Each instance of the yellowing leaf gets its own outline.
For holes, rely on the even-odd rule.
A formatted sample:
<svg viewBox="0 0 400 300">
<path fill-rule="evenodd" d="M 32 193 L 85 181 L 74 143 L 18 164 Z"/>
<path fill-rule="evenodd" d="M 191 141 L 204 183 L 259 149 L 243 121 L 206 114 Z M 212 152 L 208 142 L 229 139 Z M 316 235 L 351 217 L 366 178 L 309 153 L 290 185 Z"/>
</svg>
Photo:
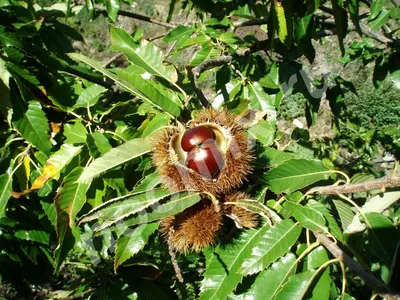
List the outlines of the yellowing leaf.
<svg viewBox="0 0 400 300">
<path fill-rule="evenodd" d="M 275 7 L 276 15 L 278 23 L 278 35 L 281 42 L 284 43 L 288 35 L 287 25 L 285 15 L 284 9 L 281 3 L 277 1 L 275 1 Z"/>
<path fill-rule="evenodd" d="M 49 158 L 47 162 L 43 168 L 42 174 L 34 181 L 30 189 L 30 191 L 34 190 L 39 189 L 45 185 L 47 181 L 53 178 L 57 178 L 59 176 L 59 172 L 71 161 L 73 157 L 77 155 L 80 151 L 82 147 L 75 147 L 71 145 L 65 144 L 61 146 L 60 150 L 55 153 Z"/>
</svg>

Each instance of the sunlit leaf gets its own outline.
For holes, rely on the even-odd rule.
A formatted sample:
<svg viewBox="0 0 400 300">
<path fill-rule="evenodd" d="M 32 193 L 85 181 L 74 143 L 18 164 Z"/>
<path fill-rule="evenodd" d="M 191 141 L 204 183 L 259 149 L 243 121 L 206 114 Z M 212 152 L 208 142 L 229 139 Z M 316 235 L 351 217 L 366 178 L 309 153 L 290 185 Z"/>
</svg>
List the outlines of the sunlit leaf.
<svg viewBox="0 0 400 300">
<path fill-rule="evenodd" d="M 48 121 L 40 103 L 36 101 L 31 101 L 28 106 L 28 109 L 20 119 L 14 120 L 14 125 L 21 135 L 23 137 L 29 142 L 46 154 L 49 154 L 52 147 L 50 140 L 49 131 L 49 126 Z"/>
<path fill-rule="evenodd" d="M 289 251 L 291 246 L 296 242 L 301 232 L 301 227 L 300 227 L 292 221 L 288 219 L 280 222 L 266 232 L 253 247 L 250 256 L 246 258 L 239 271 L 241 274 L 245 275 L 257 273 L 267 267 L 276 260 L 284 255 Z"/>
<path fill-rule="evenodd" d="M 65 142 L 63 143 L 70 144 L 82 144 L 86 142 L 86 138 L 87 132 L 86 128 L 83 126 L 81 122 L 77 121 L 76 122 L 72 124 L 68 123 L 64 125 L 64 129 L 63 133 L 66 138 Z"/>
<path fill-rule="evenodd" d="M 41 243 L 48 245 L 50 241 L 50 235 L 48 232 L 40 230 L 19 230 L 14 233 L 15 237 L 19 239 L 24 240 Z"/>
<path fill-rule="evenodd" d="M 152 148 L 152 144 L 148 140 L 144 139 L 134 139 L 108 151 L 105 155 L 99 158 L 94 161 L 87 167 L 79 178 L 79 182 L 90 182 L 94 178 L 110 170 L 146 153 L 150 152 Z"/>
<path fill-rule="evenodd" d="M 269 120 L 273 120 L 276 119 L 275 101 L 274 100 L 271 96 L 266 93 L 258 82 L 254 82 L 256 83 L 250 83 L 247 85 L 248 91 L 248 96 L 250 100 L 252 109 L 258 109 L 267 113 L 268 115 Z"/>
<path fill-rule="evenodd" d="M 294 218 L 298 221 L 300 225 L 311 230 L 322 232 L 327 232 L 327 228 L 325 226 L 325 220 L 322 215 L 322 214 L 315 210 L 311 208 L 305 207 L 301 205 L 287 201 L 286 200 L 284 207 L 290 211 Z"/>
<path fill-rule="evenodd" d="M 243 231 L 239 237 L 235 241 L 235 243 L 226 247 L 219 247 L 213 252 L 211 258 L 206 263 L 206 270 L 201 285 L 200 299 L 226 299 L 235 289 L 238 284 L 242 279 L 244 275 L 238 273 L 238 271 L 243 262 L 249 257 L 254 246 L 260 238 L 266 231 L 270 227 L 266 222 L 263 227 L 257 230 L 249 230 Z"/>
<path fill-rule="evenodd" d="M 291 276 L 286 284 L 282 288 L 278 294 L 276 298 L 277 300 L 298 299 L 302 299 L 313 282 L 315 270 L 309 270 L 304 272 Z"/>
<path fill-rule="evenodd" d="M 144 101 L 150 103 L 161 110 L 163 110 L 163 108 L 158 104 L 151 99 L 145 96 L 141 93 L 134 87 L 130 84 L 123 80 L 113 73 L 105 69 L 100 63 L 81 54 L 75 53 L 70 53 L 69 55 L 72 59 L 83 62 L 88 65 L 102 73 L 105 76 L 109 78 L 122 88 L 126 90 L 135 96 Z"/>
<path fill-rule="evenodd" d="M 161 201 L 152 207 L 152 209 L 147 212 L 146 211 L 142 211 L 138 213 L 124 221 L 124 225 L 130 226 L 156 221 L 176 214 L 181 212 L 197 203 L 201 198 L 198 193 L 191 193 L 183 192 L 172 195 L 168 201 Z M 107 222 L 96 230 L 101 230 L 115 223 L 116 222 Z"/>
<path fill-rule="evenodd" d="M 307 206 L 309 206 L 315 210 L 321 213 L 326 220 L 328 221 L 328 225 L 330 233 L 334 235 L 335 237 L 341 241 L 343 241 L 343 234 L 335 218 L 331 215 L 329 211 L 325 206 L 325 205 L 317 201 L 313 200 L 309 200 Z"/>
<path fill-rule="evenodd" d="M 11 174 L 6 173 L 1 175 L 0 176 L 0 218 L 4 217 L 6 212 L 6 208 L 8 201 L 11 196 L 12 188 L 12 176 L 9 175 Z"/>
<path fill-rule="evenodd" d="M 174 67 L 165 65 L 162 63 L 164 59 L 163 54 L 153 43 L 149 43 L 136 47 L 133 40 L 129 38 L 125 35 L 120 34 L 120 31 L 114 30 L 112 44 L 114 50 L 121 51 L 126 55 L 130 62 L 142 68 L 148 72 L 153 75 L 158 76 L 170 82 L 175 82 L 177 77 L 176 71 Z"/>
<path fill-rule="evenodd" d="M 332 172 L 323 165 L 321 161 L 316 160 L 296 159 L 292 159 L 284 162 L 280 165 L 266 173 L 265 178 L 271 189 L 275 194 L 284 193 L 290 193 L 294 191 L 307 186 L 317 181 L 327 179 Z"/>
<path fill-rule="evenodd" d="M 270 300 L 274 299 L 277 294 L 287 280 L 290 276 L 295 274 L 297 265 L 296 257 L 293 253 L 289 253 L 284 256 L 274 263 L 267 269 L 261 272 L 257 277 L 255 281 L 249 290 L 243 295 L 243 300 L 247 299 L 262 300 Z"/>
<path fill-rule="evenodd" d="M 74 157 L 80 152 L 82 147 L 75 147 L 71 145 L 67 144 L 63 144 L 60 149 L 49 158 L 43 168 L 42 173 L 33 183 L 30 189 L 32 190 L 39 189 L 45 185 L 48 180 L 58 177 L 60 172 L 72 159 Z"/>
</svg>

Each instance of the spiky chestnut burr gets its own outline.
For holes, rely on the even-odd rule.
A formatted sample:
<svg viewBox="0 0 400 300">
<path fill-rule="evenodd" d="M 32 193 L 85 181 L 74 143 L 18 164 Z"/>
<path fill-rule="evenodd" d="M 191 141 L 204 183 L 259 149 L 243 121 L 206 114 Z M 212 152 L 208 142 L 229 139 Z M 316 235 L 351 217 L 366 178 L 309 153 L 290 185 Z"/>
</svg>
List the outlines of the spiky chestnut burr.
<svg viewBox="0 0 400 300">
<path fill-rule="evenodd" d="M 222 215 L 219 206 L 214 204 L 210 200 L 203 198 L 200 202 L 180 213 L 163 219 L 160 224 L 160 230 L 162 234 L 175 251 L 186 253 L 190 251 L 200 252 L 204 248 L 212 245 L 216 242 L 218 233 L 222 225 Z"/>
<path fill-rule="evenodd" d="M 250 164 L 253 159 L 253 155 L 243 129 L 237 124 L 235 116 L 231 114 L 226 110 L 218 111 L 211 108 L 202 111 L 191 121 L 183 128 L 176 127 L 163 130 L 155 138 L 155 147 L 153 150 L 153 162 L 157 169 L 164 184 L 170 189 L 174 191 L 189 190 L 206 191 L 215 195 L 228 193 L 242 184 L 252 169 Z M 211 159 L 207 167 L 202 171 L 189 167 L 187 159 L 193 149 L 188 152 L 182 149 L 182 139 L 186 132 L 203 126 L 211 130 L 215 137 L 215 147 L 220 152 L 222 160 L 219 157 L 218 152 L 213 156 L 218 169 L 211 167 Z M 203 147 L 200 142 L 196 142 L 194 147 Z M 209 135 L 205 134 L 204 140 L 209 139 Z"/>
<path fill-rule="evenodd" d="M 238 228 L 254 228 L 258 226 L 259 222 L 259 218 L 258 214 L 236 205 L 234 203 L 241 200 L 248 200 L 252 198 L 245 193 L 241 192 L 234 192 L 223 196 L 223 200 L 222 202 L 227 204 L 223 204 L 222 213 L 227 216 L 234 220 Z"/>
</svg>

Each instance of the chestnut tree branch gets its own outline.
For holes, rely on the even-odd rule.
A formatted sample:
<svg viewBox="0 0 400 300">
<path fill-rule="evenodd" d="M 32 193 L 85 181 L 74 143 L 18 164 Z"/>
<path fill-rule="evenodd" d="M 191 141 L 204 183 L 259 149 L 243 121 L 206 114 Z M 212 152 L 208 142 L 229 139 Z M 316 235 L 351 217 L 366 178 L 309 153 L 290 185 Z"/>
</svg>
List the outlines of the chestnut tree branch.
<svg viewBox="0 0 400 300">
<path fill-rule="evenodd" d="M 333 185 L 327 186 L 318 186 L 311 189 L 306 194 L 316 193 L 330 195 L 346 194 L 353 193 L 369 191 L 374 190 L 384 190 L 387 188 L 400 187 L 400 178 L 397 174 L 393 174 L 379 179 L 356 184 L 346 184 L 337 186 Z"/>
<path fill-rule="evenodd" d="M 321 233 L 313 232 L 318 241 L 336 258 L 343 262 L 348 268 L 359 276 L 366 284 L 372 288 L 382 297 L 389 300 L 393 300 L 400 299 L 400 294 L 398 294 L 392 289 L 387 285 L 378 279 L 362 267 L 355 261 L 349 256 L 340 249 L 338 245 L 329 239 L 328 237 Z"/>
<path fill-rule="evenodd" d="M 166 28 L 173 29 L 177 26 L 176 25 L 168 23 L 151 18 L 150 17 L 135 13 L 123 10 L 118 10 L 117 14 L 123 16 L 135 19 L 165 27 Z M 96 9 L 97 9 L 103 13 L 107 13 L 107 12 L 106 8 L 100 5 L 95 5 Z"/>
</svg>

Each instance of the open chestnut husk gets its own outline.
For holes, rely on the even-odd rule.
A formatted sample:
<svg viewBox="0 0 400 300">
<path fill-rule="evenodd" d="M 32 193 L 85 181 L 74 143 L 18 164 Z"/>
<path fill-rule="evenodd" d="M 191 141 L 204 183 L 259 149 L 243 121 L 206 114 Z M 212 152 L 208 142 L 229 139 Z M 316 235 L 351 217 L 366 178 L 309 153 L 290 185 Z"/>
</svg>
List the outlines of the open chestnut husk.
<svg viewBox="0 0 400 300">
<path fill-rule="evenodd" d="M 153 151 L 152 159 L 161 177 L 162 182 L 170 189 L 174 191 L 189 190 L 206 191 L 215 195 L 228 193 L 242 184 L 252 169 L 250 165 L 253 159 L 252 151 L 243 128 L 237 124 L 235 116 L 231 114 L 226 110 L 217 111 L 211 107 L 202 111 L 183 128 L 175 127 L 165 129 L 155 137 L 155 147 Z"/>
</svg>

